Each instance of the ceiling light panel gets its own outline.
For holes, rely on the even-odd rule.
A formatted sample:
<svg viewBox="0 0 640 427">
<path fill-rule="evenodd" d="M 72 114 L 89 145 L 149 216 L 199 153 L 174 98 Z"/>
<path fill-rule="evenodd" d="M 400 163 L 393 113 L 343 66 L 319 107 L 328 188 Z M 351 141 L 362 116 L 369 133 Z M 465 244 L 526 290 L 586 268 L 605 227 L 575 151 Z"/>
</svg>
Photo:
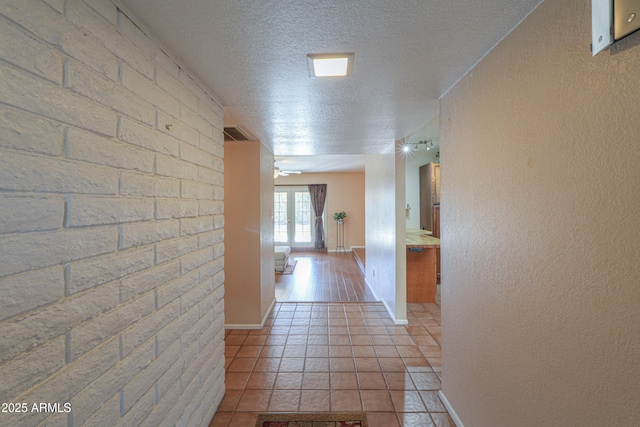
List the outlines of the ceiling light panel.
<svg viewBox="0 0 640 427">
<path fill-rule="evenodd" d="M 311 77 L 340 77 L 350 75 L 353 64 L 354 53 L 343 53 L 341 54 L 309 54 L 308 58 L 310 73 Z"/>
<path fill-rule="evenodd" d="M 314 76 L 319 77 L 346 76 L 347 72 L 348 60 L 347 58 L 327 58 L 325 59 L 313 59 L 314 71 Z"/>
</svg>

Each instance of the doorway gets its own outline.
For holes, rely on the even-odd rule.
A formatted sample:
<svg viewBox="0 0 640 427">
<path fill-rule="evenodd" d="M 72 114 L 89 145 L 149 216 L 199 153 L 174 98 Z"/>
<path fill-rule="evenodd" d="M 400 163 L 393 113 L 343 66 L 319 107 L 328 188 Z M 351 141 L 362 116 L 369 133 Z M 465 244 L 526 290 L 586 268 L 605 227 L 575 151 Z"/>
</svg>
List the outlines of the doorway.
<svg viewBox="0 0 640 427">
<path fill-rule="evenodd" d="M 367 286 L 357 264 L 351 254 L 339 253 L 328 253 L 326 248 L 315 249 L 315 216 L 308 187 L 303 185 L 283 186 L 274 187 L 274 240 L 276 245 L 288 246 L 292 248 L 289 264 L 295 265 L 289 274 L 276 274 L 276 301 L 281 302 L 351 302 L 376 301 L 375 297 Z M 329 199 L 324 205 L 323 220 L 326 234 Z"/>
<path fill-rule="evenodd" d="M 274 240 L 277 245 L 282 245 L 289 246 L 293 248 L 313 248 L 315 243 L 315 235 L 314 231 L 315 217 L 311 203 L 310 193 L 307 186 L 283 187 L 277 186 L 274 192 Z"/>
</svg>

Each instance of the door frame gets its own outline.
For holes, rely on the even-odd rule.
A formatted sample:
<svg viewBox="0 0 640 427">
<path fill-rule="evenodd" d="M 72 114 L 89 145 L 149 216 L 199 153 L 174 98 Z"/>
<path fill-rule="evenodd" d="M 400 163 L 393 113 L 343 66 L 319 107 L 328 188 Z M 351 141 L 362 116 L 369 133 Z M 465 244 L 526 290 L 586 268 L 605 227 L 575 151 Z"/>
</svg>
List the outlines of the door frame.
<svg viewBox="0 0 640 427">
<path fill-rule="evenodd" d="M 290 235 L 288 244 L 291 248 L 302 249 L 310 249 L 315 250 L 315 235 L 314 231 L 315 227 L 315 213 L 311 205 L 311 222 L 312 238 L 311 242 L 296 243 L 293 239 L 293 234 Z M 309 192 L 307 185 L 274 185 L 274 193 L 287 191 L 293 193 L 297 190 L 304 190 L 305 192 Z M 325 201 L 323 213 L 323 224 L 325 239 L 325 248 L 327 247 L 327 243 L 328 235 L 327 237 L 328 227 L 327 223 L 328 201 L 328 197 Z M 289 199 L 288 201 L 288 209 L 294 210 L 294 206 L 289 206 Z M 285 242 L 275 242 L 275 245 L 283 245 Z M 295 227 L 295 223 L 292 223 L 291 228 Z M 275 219 L 275 211 L 274 213 L 274 221 Z"/>
</svg>

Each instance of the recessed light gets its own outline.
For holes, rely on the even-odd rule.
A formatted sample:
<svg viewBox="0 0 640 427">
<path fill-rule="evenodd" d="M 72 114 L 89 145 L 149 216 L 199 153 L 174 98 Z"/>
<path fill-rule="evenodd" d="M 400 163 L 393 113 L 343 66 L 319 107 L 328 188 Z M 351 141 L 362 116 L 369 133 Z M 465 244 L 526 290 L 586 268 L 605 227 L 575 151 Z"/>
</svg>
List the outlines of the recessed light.
<svg viewBox="0 0 640 427">
<path fill-rule="evenodd" d="M 310 75 L 313 77 L 338 77 L 350 75 L 353 64 L 354 53 L 341 53 L 339 54 L 311 54 L 307 55 L 310 69 Z"/>
</svg>

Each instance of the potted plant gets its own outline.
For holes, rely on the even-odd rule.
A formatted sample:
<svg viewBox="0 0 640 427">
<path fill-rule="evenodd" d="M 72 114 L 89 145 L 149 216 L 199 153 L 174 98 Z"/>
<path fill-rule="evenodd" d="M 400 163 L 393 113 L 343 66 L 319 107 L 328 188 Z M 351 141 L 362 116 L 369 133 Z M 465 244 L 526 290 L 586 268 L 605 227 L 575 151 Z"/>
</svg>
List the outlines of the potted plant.
<svg viewBox="0 0 640 427">
<path fill-rule="evenodd" d="M 338 212 L 333 215 L 333 219 L 339 223 L 342 223 L 344 219 L 347 215 L 346 212 L 342 211 L 343 212 Z"/>
</svg>

